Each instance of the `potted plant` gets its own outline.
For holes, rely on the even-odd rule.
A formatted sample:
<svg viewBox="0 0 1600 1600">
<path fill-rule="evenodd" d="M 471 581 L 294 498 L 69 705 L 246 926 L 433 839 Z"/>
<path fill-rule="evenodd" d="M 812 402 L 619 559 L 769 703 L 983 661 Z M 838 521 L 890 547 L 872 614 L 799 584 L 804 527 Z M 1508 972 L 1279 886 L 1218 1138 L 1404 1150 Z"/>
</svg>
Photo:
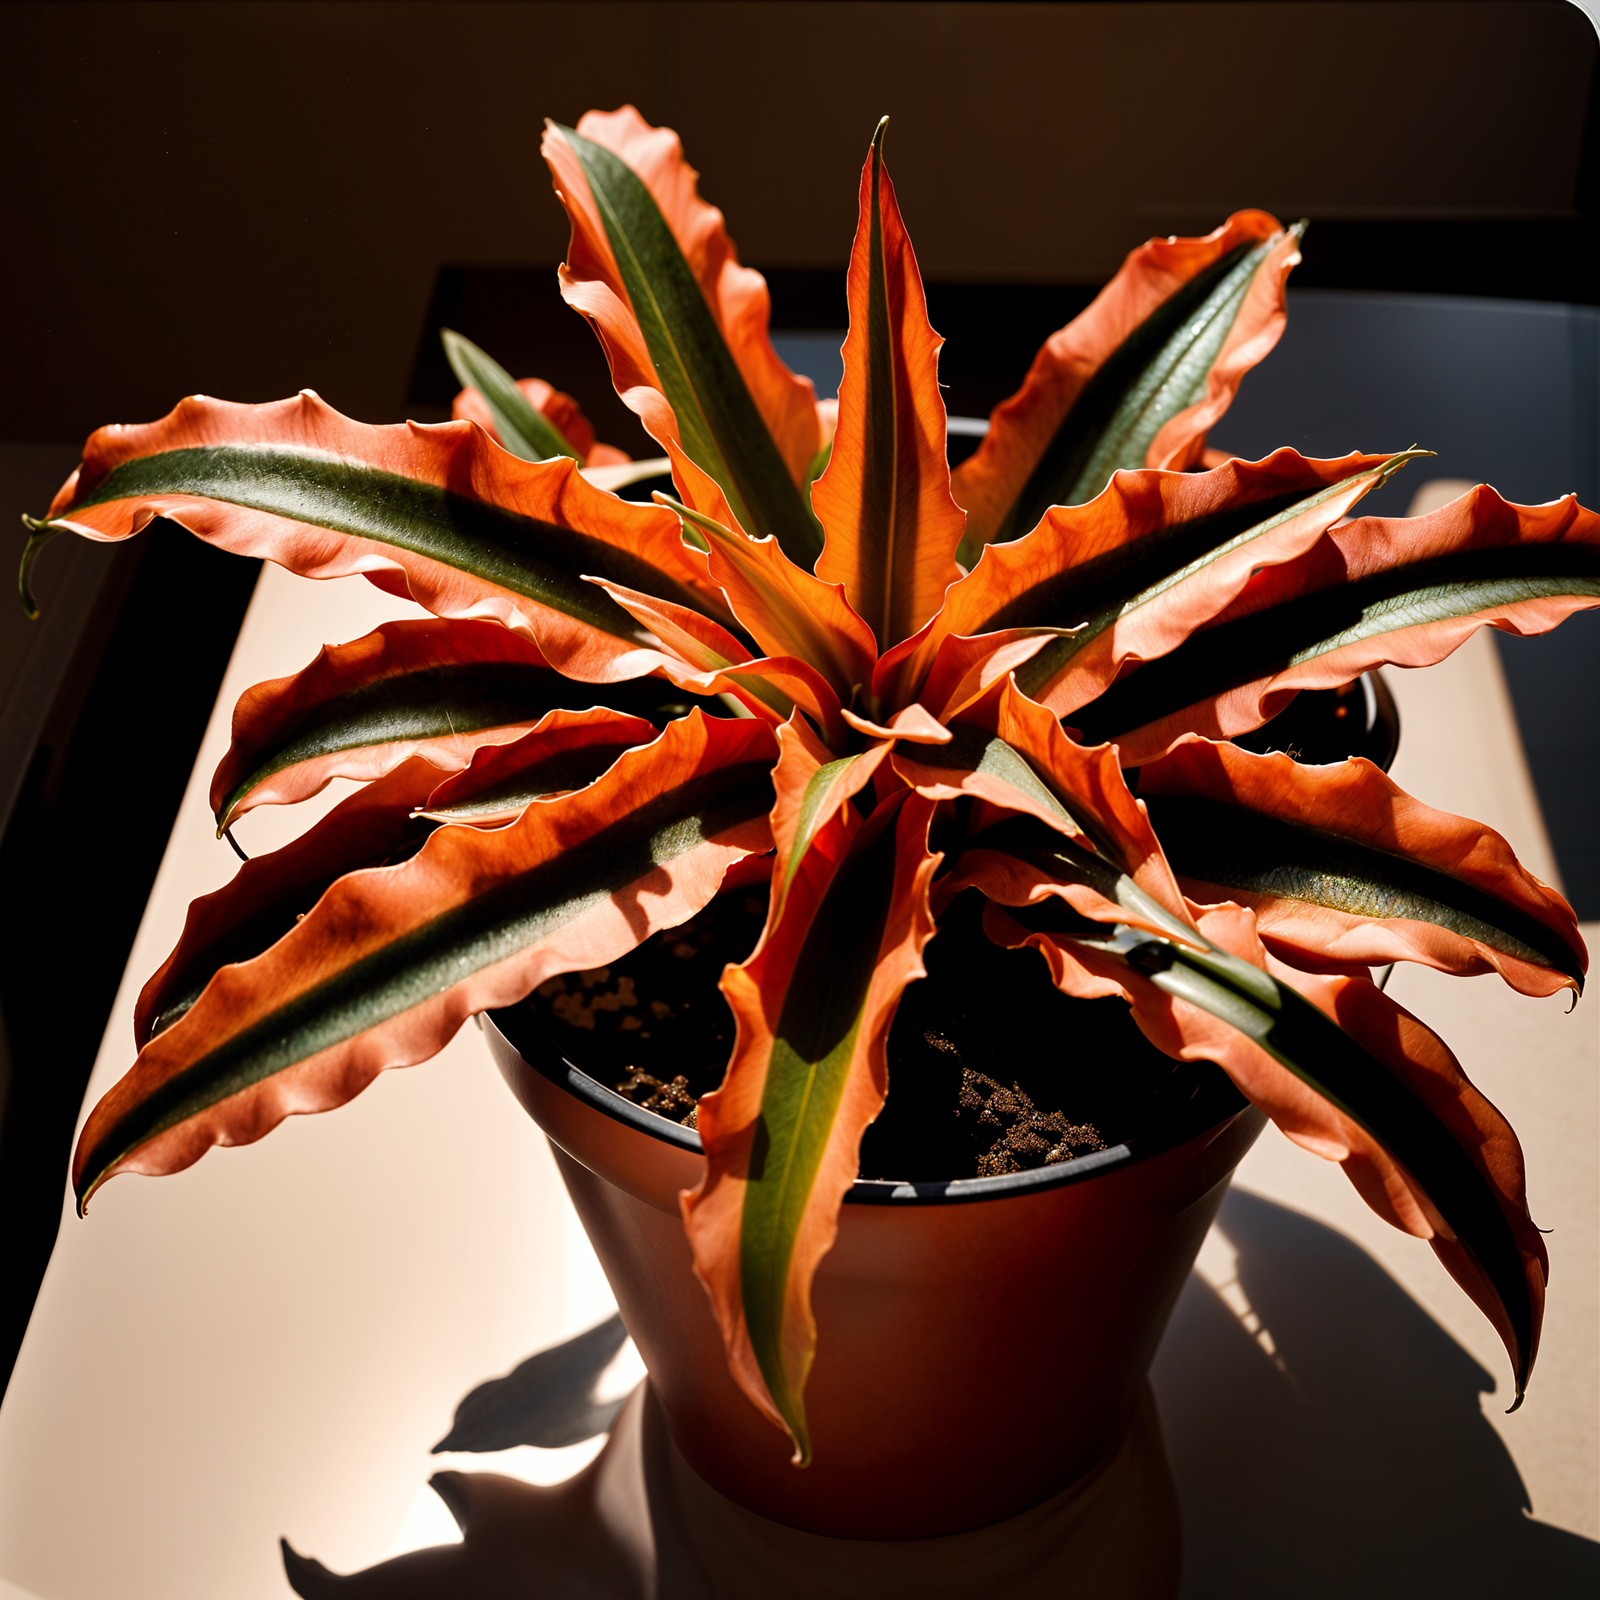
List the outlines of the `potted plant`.
<svg viewBox="0 0 1600 1600">
<path fill-rule="evenodd" d="M 1130 1367 L 1078 1467 L 1124 1428 L 1154 1341 L 1230 1170 L 1264 1114 L 1314 1153 L 1339 1161 L 1373 1208 L 1430 1245 L 1502 1334 L 1521 1396 L 1537 1347 L 1547 1258 L 1527 1211 L 1517 1138 L 1428 1027 L 1382 995 L 1368 968 L 1399 959 L 1502 978 L 1531 996 L 1580 987 L 1587 962 L 1570 909 L 1487 828 L 1427 808 L 1363 759 L 1313 767 L 1233 744 L 1304 691 L 1344 686 L 1377 664 L 1436 662 L 1485 622 L 1531 634 L 1600 598 L 1600 518 L 1567 500 L 1520 508 L 1482 487 L 1426 518 L 1351 518 L 1359 500 L 1415 454 L 1217 459 L 1204 435 L 1280 331 L 1299 231 L 1246 211 L 1203 239 L 1151 240 L 1045 348 L 970 460 L 949 471 L 934 331 L 876 131 L 863 169 L 838 415 L 774 355 L 764 284 L 738 258 L 672 135 L 626 109 L 547 131 L 543 148 L 574 229 L 561 292 L 596 327 L 618 390 L 670 458 L 675 493 L 631 504 L 585 480 L 603 458 L 567 397 L 511 379 L 462 340 L 451 353 L 472 384 L 452 424 L 369 428 L 307 394 L 263 407 L 189 398 L 160 423 L 102 429 L 32 535 L 26 557 L 61 531 L 118 540 L 165 515 L 213 542 L 317 578 L 354 574 L 420 602 L 435 620 L 391 624 L 243 697 L 212 793 L 221 834 L 254 805 L 296 801 L 341 775 L 371 781 L 298 841 L 194 905 L 180 943 L 140 996 L 138 1061 L 89 1117 L 73 1164 L 80 1209 L 117 1172 L 166 1173 L 356 1095 L 381 1070 L 425 1060 L 473 1013 L 515 1004 L 563 975 L 597 973 L 732 890 L 769 889 L 758 942 L 720 980 L 738 1030 L 721 1087 L 697 1100 L 693 1134 L 664 1118 L 592 1110 L 505 1046 L 501 1064 L 554 1134 L 604 1257 L 617 1208 L 584 1174 L 634 1162 L 647 1270 L 679 1248 L 695 1267 L 632 1297 L 672 1302 L 694 1382 L 657 1370 L 674 1352 L 640 1333 L 675 1433 L 703 1474 L 781 1514 L 760 1450 L 811 1460 L 808 1381 L 820 1347 L 812 1297 L 884 1096 L 890 1028 L 941 927 L 977 900 L 982 944 L 1038 950 L 1056 990 L 1084 1003 L 1114 999 L 1166 1058 L 1216 1063 L 1257 1110 L 1222 1103 L 1146 1163 L 1169 1198 L 1164 1255 L 1148 1276 Z M 1017 1198 L 1035 1231 L 1096 1207 L 1066 1136 Z M 981 1508 L 992 1519 L 1038 1498 L 1050 1470 L 1020 1475 Z M 744 1421 L 697 1426 L 694 1409 L 719 1384 Z M 710 1436 L 732 1434 L 737 1461 L 718 1476 Z M 1095 1072 L 1115 1077 L 1132 1046 L 1096 1055 Z"/>
</svg>

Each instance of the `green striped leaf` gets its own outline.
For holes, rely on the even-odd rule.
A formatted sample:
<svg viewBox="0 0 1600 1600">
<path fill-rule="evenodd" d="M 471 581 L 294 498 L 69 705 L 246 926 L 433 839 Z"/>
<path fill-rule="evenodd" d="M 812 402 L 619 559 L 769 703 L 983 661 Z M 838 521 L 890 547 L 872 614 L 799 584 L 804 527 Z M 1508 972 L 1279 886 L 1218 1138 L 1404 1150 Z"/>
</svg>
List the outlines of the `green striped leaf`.
<svg viewBox="0 0 1600 1600">
<path fill-rule="evenodd" d="M 364 850 L 353 849 L 337 865 L 316 876 L 287 875 L 267 892 L 253 894 L 237 919 L 205 943 L 186 947 L 182 963 L 147 990 L 151 1014 L 148 1024 L 137 1032 L 140 1045 L 168 1029 L 190 1010 L 219 968 L 255 959 L 292 931 L 336 879 L 352 871 L 396 864 L 412 857 L 425 843 L 437 824 L 430 820 L 402 815 Z M 245 871 L 277 872 L 283 851 L 246 862 Z"/>
<path fill-rule="evenodd" d="M 602 220 L 637 323 L 663 391 L 677 420 L 681 442 L 688 456 L 718 483 L 743 528 L 756 537 L 775 536 L 789 557 L 809 571 L 821 550 L 821 532 L 785 465 L 674 236 L 644 184 L 626 163 L 604 147 L 564 127 L 557 129 L 579 158 Z"/>
<path fill-rule="evenodd" d="M 448 328 L 441 330 L 441 338 L 453 372 L 464 387 L 477 389 L 487 405 L 502 445 L 513 454 L 530 461 L 540 461 L 563 455 L 581 462 L 583 457 L 548 418 L 531 405 L 508 372 L 470 340 Z"/>
<path fill-rule="evenodd" d="M 774 896 L 762 940 L 750 960 L 725 972 L 722 987 L 737 1022 L 737 1043 L 723 1086 L 699 1103 L 698 1126 L 709 1159 L 705 1181 L 686 1201 L 686 1228 L 739 1384 L 794 1439 L 797 1464 L 810 1457 L 803 1395 L 818 1335 L 810 1298 L 813 1277 L 834 1236 L 838 1206 L 856 1176 L 862 1131 L 881 1109 L 886 1089 L 884 1041 L 905 984 L 922 975 L 921 952 L 934 929 L 927 888 L 936 860 L 926 849 L 932 802 L 901 794 L 863 820 L 850 805 L 834 810 L 811 838 L 782 898 Z"/>
<path fill-rule="evenodd" d="M 1290 492 L 1187 521 L 1181 521 L 1052 575 L 1002 607 L 981 626 L 982 633 L 1017 627 L 1070 626 L 1074 631 L 1053 637 L 1018 670 L 1018 684 L 1029 695 L 1038 695 L 1076 657 L 1121 620 L 1159 601 L 1188 580 L 1198 578 L 1233 554 L 1268 538 L 1276 531 L 1331 506 L 1338 515 L 1353 500 L 1370 492 L 1423 451 L 1398 454 L 1374 469 L 1304 494 Z"/>
<path fill-rule="evenodd" d="M 895 876 L 895 831 L 889 827 L 840 869 L 816 910 L 789 979 L 774 1035 L 749 1168 L 739 1244 L 739 1270 L 748 1336 L 768 1387 L 805 1454 L 804 1412 L 783 1356 L 791 1294 L 790 1273 L 795 1244 L 808 1210 L 816 1205 L 816 1186 L 850 1074 L 860 1069 L 863 1021 L 891 905 Z"/>
<path fill-rule="evenodd" d="M 770 844 L 772 734 L 759 723 L 716 723 L 693 715 L 671 725 L 654 745 L 625 755 L 600 782 L 492 832 L 456 827 L 437 828 L 420 853 L 401 866 L 341 878 L 292 932 L 255 961 L 222 970 L 180 1022 L 154 1038 L 134 1068 L 97 1107 L 81 1137 L 73 1176 L 81 1207 L 98 1183 L 115 1170 L 177 1171 L 214 1143 L 257 1138 L 290 1111 L 342 1104 L 384 1067 L 431 1056 L 471 1011 L 511 1002 L 552 972 L 612 960 L 653 930 L 682 919 L 714 895 L 729 862 Z M 315 1067 L 285 1086 L 282 1075 L 315 1058 Z M 626 914 L 614 902 L 630 896 Z"/>
<path fill-rule="evenodd" d="M 1576 953 L 1553 929 L 1498 896 L 1426 864 L 1318 828 L 1297 824 L 1244 807 L 1184 795 L 1164 794 L 1146 798 L 1149 814 L 1175 872 L 1188 878 L 1250 896 L 1301 901 L 1364 919 L 1405 919 L 1431 923 L 1465 941 L 1477 941 L 1520 961 L 1561 972 L 1582 989 L 1584 972 Z"/>
<path fill-rule="evenodd" d="M 1184 285 L 1157 308 L 1095 373 L 1061 424 L 1001 526 L 996 540 L 1011 540 L 1030 531 L 1051 505 L 1079 505 L 1096 497 L 1117 469 L 1143 467 L 1149 446 L 1163 425 L 1203 396 L 1209 374 L 1231 330 L 1258 268 L 1282 241 L 1276 237 L 1253 244 L 1242 244 Z M 966 551 L 962 559 L 975 558 L 977 551 Z M 1304 223 L 1290 232 L 1298 238 Z"/>
<path fill-rule="evenodd" d="M 585 576 L 595 575 L 705 613 L 706 605 L 669 575 L 616 546 L 577 531 L 358 462 L 292 446 L 269 444 L 225 444 L 163 451 L 129 460 L 114 468 L 68 509 L 74 514 L 113 502 L 168 495 L 193 495 L 380 543 L 472 575 L 625 641 L 639 641 L 643 634 L 636 621 Z"/>
<path fill-rule="evenodd" d="M 481 824 L 518 815 L 526 806 L 549 795 L 585 787 L 606 772 L 621 754 L 618 745 L 596 744 L 562 751 L 530 764 L 494 782 L 475 787 L 452 783 L 449 788 L 461 797 L 444 802 L 430 801 L 422 815 L 438 822 L 459 822 Z"/>
<path fill-rule="evenodd" d="M 1081 814 L 1068 807 L 1019 750 L 1002 738 L 972 725 L 954 724 L 950 743 L 922 745 L 897 760 L 897 766 L 920 777 L 929 772 L 989 775 L 1001 781 L 1014 795 L 1071 832 L 1072 838 L 1040 827 L 1034 817 L 1021 815 L 994 823 L 967 841 L 968 845 L 1024 854 L 1051 877 L 1083 883 L 1105 899 L 1183 937 L 1189 931 L 1167 910 L 1145 893 L 1114 859 L 1119 852 L 1110 827 L 1084 809 Z"/>
<path fill-rule="evenodd" d="M 1540 601 L 1577 597 L 1600 598 L 1600 549 L 1588 544 L 1548 543 L 1465 549 L 1425 561 L 1401 565 L 1303 595 L 1194 635 L 1172 652 L 1139 668 L 1070 718 L 1086 742 L 1095 743 L 1141 729 L 1233 689 L 1328 656 L 1343 648 L 1439 623 Z"/>
<path fill-rule="evenodd" d="M 235 778 L 217 810 L 219 829 L 229 826 L 242 802 L 270 778 L 280 777 L 278 789 L 313 792 L 334 775 L 370 776 L 352 762 L 362 752 L 460 741 L 476 733 L 527 725 L 554 708 L 578 710 L 600 704 L 663 726 L 702 701 L 657 679 L 639 679 L 601 686 L 579 683 L 545 667 L 506 661 L 466 661 L 378 678 L 309 707 L 251 750 L 247 768 Z M 280 775 L 293 772 L 302 780 L 285 786 Z"/>
<path fill-rule="evenodd" d="M 1253 1043 L 1376 1141 L 1403 1168 L 1444 1219 L 1503 1308 L 1509 1324 L 1519 1405 L 1536 1347 L 1540 1306 L 1533 1299 L 1521 1245 L 1502 1201 L 1526 1212 L 1521 1197 L 1502 1196 L 1453 1131 L 1396 1070 L 1290 986 L 1192 932 L 1181 942 L 1136 929 L 1091 922 L 1054 899 L 1008 912 L 1015 921 L 1098 961 L 1095 971 L 1122 969 L 1128 976 L 1125 988 L 1142 1023 L 1146 1020 L 1141 994 L 1144 983 L 1215 1018 Z M 1276 1097 L 1255 1082 L 1246 1091 L 1269 1115 L 1280 1115 Z M 1247 1075 L 1224 1051 L 1205 1050 L 1236 1077 Z M 1377 1004 L 1399 1011 L 1366 985 Z M 1484 1113 L 1503 1127 L 1503 1120 L 1487 1106 Z M 1457 1263 L 1445 1263 L 1460 1278 Z"/>
</svg>

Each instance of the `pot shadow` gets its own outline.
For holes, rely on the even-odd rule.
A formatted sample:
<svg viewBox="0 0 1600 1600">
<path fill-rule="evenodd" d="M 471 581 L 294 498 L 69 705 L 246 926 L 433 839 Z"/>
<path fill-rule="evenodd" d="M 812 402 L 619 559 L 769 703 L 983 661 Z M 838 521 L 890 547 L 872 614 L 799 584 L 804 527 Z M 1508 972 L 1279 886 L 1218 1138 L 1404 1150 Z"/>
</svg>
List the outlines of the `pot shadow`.
<svg viewBox="0 0 1600 1600">
<path fill-rule="evenodd" d="M 1180 1492 L 1185 1532 L 1184 1600 L 1263 1597 L 1386 1596 L 1538 1594 L 1544 1600 L 1600 1593 L 1600 1544 L 1532 1519 L 1528 1494 L 1512 1458 L 1479 1407 L 1495 1382 L 1372 1258 L 1341 1234 L 1292 1210 L 1235 1189 L 1226 1196 L 1217 1225 L 1237 1253 L 1237 1292 L 1190 1275 L 1153 1370 L 1165 1436 Z M 1241 1319 L 1227 1299 L 1254 1313 Z"/>
</svg>

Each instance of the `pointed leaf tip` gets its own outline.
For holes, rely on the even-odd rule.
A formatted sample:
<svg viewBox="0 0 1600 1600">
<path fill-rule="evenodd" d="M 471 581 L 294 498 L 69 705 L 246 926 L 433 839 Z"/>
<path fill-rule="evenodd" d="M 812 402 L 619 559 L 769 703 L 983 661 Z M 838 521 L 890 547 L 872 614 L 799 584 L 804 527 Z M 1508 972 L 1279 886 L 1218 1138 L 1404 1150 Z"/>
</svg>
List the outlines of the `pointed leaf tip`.
<svg viewBox="0 0 1600 1600">
<path fill-rule="evenodd" d="M 761 275 L 740 265 L 720 212 L 703 200 L 675 133 L 648 125 L 631 106 L 612 113 L 589 113 L 575 129 L 556 128 L 542 146 L 574 230 L 561 276 L 562 295 L 591 321 L 602 341 L 618 393 L 673 458 L 684 496 L 699 508 L 756 534 L 777 536 L 793 559 L 810 568 L 821 548 L 821 536 L 798 482 L 822 441 L 813 385 L 787 370 L 770 343 L 768 293 Z"/>
<path fill-rule="evenodd" d="M 509 373 L 476 344 L 449 328 L 441 328 L 440 335 L 451 369 L 465 390 L 476 390 L 487 408 L 500 442 L 511 453 L 529 461 L 544 461 L 564 455 L 582 463 L 584 455 L 551 419 L 536 407 Z"/>
<path fill-rule="evenodd" d="M 849 329 L 844 346 L 838 429 L 828 467 L 812 489 L 812 505 L 826 532 L 816 574 L 843 587 L 851 605 L 873 631 L 880 654 L 915 633 L 938 609 L 946 590 L 961 576 L 954 557 L 965 529 L 965 517 L 951 496 L 946 449 L 947 419 L 938 380 L 938 355 L 943 342 L 929 323 L 922 279 L 881 150 L 887 118 L 879 122 L 861 176 L 857 227 L 847 277 Z"/>
</svg>

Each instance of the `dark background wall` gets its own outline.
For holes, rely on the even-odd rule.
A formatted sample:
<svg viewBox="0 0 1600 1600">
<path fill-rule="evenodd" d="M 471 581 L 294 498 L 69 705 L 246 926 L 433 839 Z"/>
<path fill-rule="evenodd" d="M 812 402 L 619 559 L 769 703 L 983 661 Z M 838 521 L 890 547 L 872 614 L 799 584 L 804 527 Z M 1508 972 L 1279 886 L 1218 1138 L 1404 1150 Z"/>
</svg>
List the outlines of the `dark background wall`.
<svg viewBox="0 0 1600 1600">
<path fill-rule="evenodd" d="M 1309 290 L 1379 292 L 1398 328 L 1419 327 L 1398 292 L 1542 300 L 1559 322 L 1572 474 L 1596 473 L 1594 313 L 1558 309 L 1599 300 L 1594 29 L 1566 0 L 1293 0 L 1142 4 L 728 3 L 432 3 L 70 3 L 0 3 L 0 492 L 15 510 L 41 510 L 93 426 L 154 418 L 192 391 L 262 401 L 309 387 L 363 421 L 442 416 L 451 391 L 433 329 L 451 320 L 523 373 L 536 371 L 581 394 L 609 439 L 640 452 L 649 446 L 613 396 L 593 341 L 554 293 L 568 230 L 537 153 L 541 121 L 633 101 L 650 120 L 677 127 L 748 261 L 770 271 L 777 325 L 800 331 L 838 328 L 859 167 L 876 118 L 893 114 L 888 154 L 947 348 L 952 409 L 980 415 L 1014 386 L 1035 347 L 1150 233 L 1203 231 L 1245 204 L 1314 220 L 1295 282 Z M 168 528 L 122 552 L 51 547 L 39 578 L 57 605 L 38 628 L 0 605 L 0 802 L 15 795 L 0 854 L 0 1210 L 7 1246 L 0 1314 L 2 1383 L 51 1247 L 77 1103 L 254 575 Z M 1362 308 L 1337 299 L 1292 317 L 1278 379 L 1251 379 L 1223 443 L 1245 451 L 1290 420 L 1309 441 L 1320 425 L 1289 412 L 1307 394 L 1369 416 L 1347 328 L 1358 324 L 1414 375 Z M 1564 722 L 1551 723 L 1531 654 L 1512 686 L 1570 773 L 1573 683 L 1600 681 L 1600 638 L 1592 627 L 1561 646 Z M 1584 485 L 1511 463 L 1492 424 L 1484 462 L 1530 499 Z M 1443 367 L 1455 416 L 1476 383 L 1489 410 L 1507 399 L 1492 370 L 1468 355 Z M 1404 387 L 1384 380 L 1380 449 L 1421 437 L 1390 416 Z M 1552 395 L 1513 329 L 1519 385 Z M 1467 445 L 1449 470 L 1478 475 Z"/>
<path fill-rule="evenodd" d="M 890 161 L 926 276 L 940 281 L 1097 284 L 1152 232 L 1203 231 L 1241 204 L 1312 217 L 1326 236 L 1346 224 L 1564 222 L 1572 218 L 1595 47 L 1593 28 L 1564 0 L 1143 4 L 557 3 L 55 3 L 0 6 L 6 384 L 0 390 L 0 439 L 76 441 L 101 422 L 157 417 L 188 391 L 269 400 L 310 385 L 341 409 L 370 422 L 400 416 L 421 323 L 441 264 L 556 264 L 568 234 L 536 151 L 541 123 L 632 100 L 649 119 L 677 127 L 748 261 L 777 268 L 842 266 L 853 230 L 856 177 L 874 121 L 891 112 Z"/>
</svg>

